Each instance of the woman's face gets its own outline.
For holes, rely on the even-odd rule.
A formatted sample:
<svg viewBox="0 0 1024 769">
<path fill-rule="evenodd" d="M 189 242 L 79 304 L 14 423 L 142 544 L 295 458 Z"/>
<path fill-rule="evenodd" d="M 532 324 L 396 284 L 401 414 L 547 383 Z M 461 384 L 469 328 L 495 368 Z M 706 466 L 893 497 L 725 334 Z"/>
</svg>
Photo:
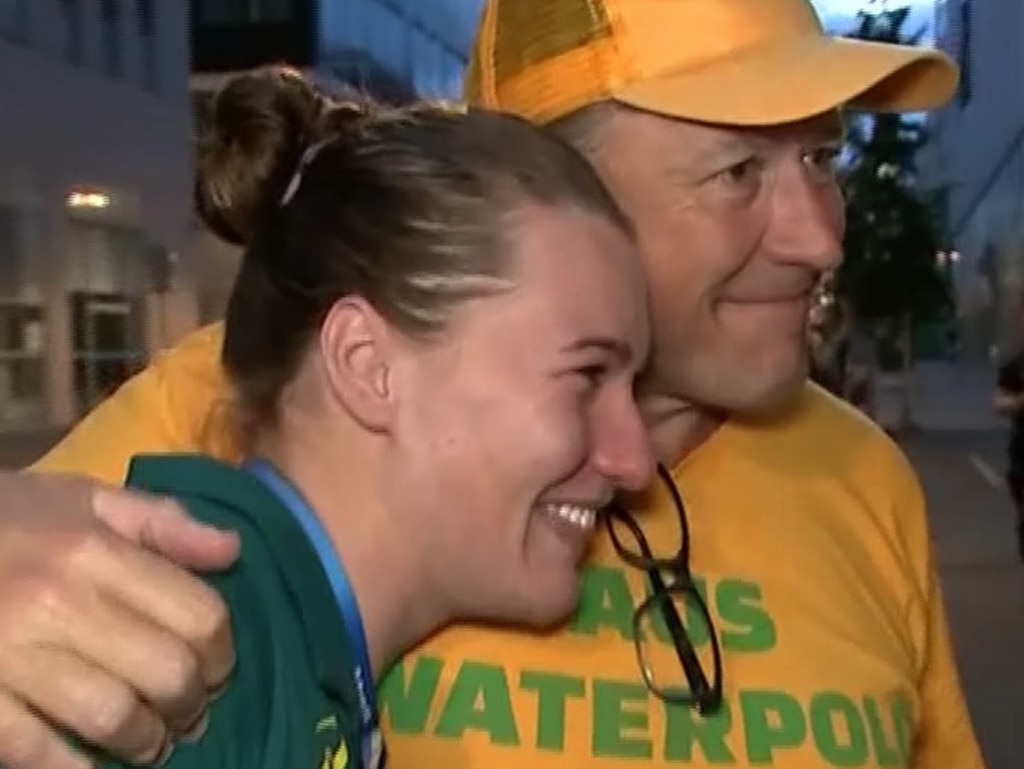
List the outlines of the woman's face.
<svg viewBox="0 0 1024 769">
<path fill-rule="evenodd" d="M 532 206 L 519 210 L 508 225 L 514 287 L 506 293 L 468 302 L 457 310 L 443 341 L 411 351 L 399 371 L 403 399 L 393 436 L 396 482 L 392 489 L 428 553 L 433 582 L 462 616 L 545 624 L 561 619 L 575 607 L 579 586 L 579 569 L 595 528 L 596 514 L 617 488 L 638 489 L 647 485 L 654 463 L 633 395 L 633 379 L 648 353 L 648 314 L 645 280 L 633 244 L 623 232 L 603 218 L 576 209 Z"/>
</svg>

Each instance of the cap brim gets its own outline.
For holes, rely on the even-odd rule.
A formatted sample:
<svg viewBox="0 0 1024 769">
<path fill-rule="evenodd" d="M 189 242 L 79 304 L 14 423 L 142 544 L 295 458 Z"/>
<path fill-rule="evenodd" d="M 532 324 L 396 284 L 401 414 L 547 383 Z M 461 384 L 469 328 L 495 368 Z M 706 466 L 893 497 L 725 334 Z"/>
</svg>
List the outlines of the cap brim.
<svg viewBox="0 0 1024 769">
<path fill-rule="evenodd" d="M 648 111 L 691 120 L 731 125 L 771 125 L 797 121 L 843 106 L 870 112 L 906 112 L 927 111 L 940 107 L 950 99 L 958 84 L 958 69 L 944 53 L 935 50 L 816 35 L 811 35 L 752 50 L 684 72 L 634 82 L 614 90 L 611 95 L 621 102 Z"/>
</svg>

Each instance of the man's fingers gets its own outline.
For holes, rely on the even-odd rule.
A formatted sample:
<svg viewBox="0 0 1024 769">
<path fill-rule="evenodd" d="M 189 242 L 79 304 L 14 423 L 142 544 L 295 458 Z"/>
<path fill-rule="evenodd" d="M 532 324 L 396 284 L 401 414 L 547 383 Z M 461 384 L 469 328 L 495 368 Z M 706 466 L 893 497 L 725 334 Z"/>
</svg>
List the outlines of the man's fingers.
<svg viewBox="0 0 1024 769">
<path fill-rule="evenodd" d="M 199 662 L 198 678 L 200 687 L 207 692 L 223 685 L 234 666 L 235 654 L 228 610 L 221 596 L 207 584 L 156 555 L 114 539 L 92 539 L 82 554 L 81 566 L 90 583 L 103 595 L 133 611 L 187 643 L 195 652 Z"/>
<path fill-rule="evenodd" d="M 93 493 L 92 503 L 96 516 L 124 538 L 147 547 L 186 568 L 208 571 L 223 570 L 232 564 L 239 556 L 239 539 L 235 532 L 225 531 L 194 521 L 173 501 L 122 489 L 97 485 Z"/>
<path fill-rule="evenodd" d="M 84 660 L 61 650 L 43 649 L 14 676 L 9 676 L 9 688 L 37 711 L 46 713 L 51 721 L 77 735 L 90 745 L 102 745 L 107 752 L 126 761 L 142 764 L 149 763 L 159 757 L 168 739 L 167 729 L 157 714 L 137 696 L 131 688 Z"/>
<path fill-rule="evenodd" d="M 30 710 L 25 703 L 0 690 L 0 765 L 8 769 L 91 769 L 93 764 L 88 757 L 75 751 L 55 729 Z"/>
<path fill-rule="evenodd" d="M 201 669 L 202 665 L 198 650 L 163 627 L 155 624 L 124 606 L 95 593 L 82 591 L 72 605 L 51 608 L 50 620 L 67 636 L 59 647 L 75 650 L 79 656 L 116 679 L 128 681 L 142 699 L 158 712 L 172 732 L 183 733 L 195 725 L 207 708 L 209 694 Z"/>
<path fill-rule="evenodd" d="M 127 761 L 145 763 L 158 757 L 167 734 L 199 725 L 204 706 L 228 678 L 235 660 L 226 605 L 214 589 L 164 558 L 164 554 L 195 568 L 222 568 L 238 556 L 238 536 L 195 524 L 172 502 L 108 488 L 98 492 L 96 482 L 77 477 L 0 473 L 0 493 L 4 508 L 0 517 L 0 765 L 8 769 L 77 769 L 90 765 L 58 736 L 62 729 Z"/>
</svg>

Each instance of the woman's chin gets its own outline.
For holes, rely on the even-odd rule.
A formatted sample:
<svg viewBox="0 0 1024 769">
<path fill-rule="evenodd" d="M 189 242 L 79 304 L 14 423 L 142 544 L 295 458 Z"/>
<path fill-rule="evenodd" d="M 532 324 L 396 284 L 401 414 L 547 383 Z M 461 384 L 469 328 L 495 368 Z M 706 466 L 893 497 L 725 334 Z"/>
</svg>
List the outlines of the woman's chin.
<svg viewBox="0 0 1024 769">
<path fill-rule="evenodd" d="M 545 579 L 546 587 L 542 590 L 538 587 L 538 593 L 531 596 L 529 602 L 525 604 L 524 621 L 530 626 L 539 630 L 545 630 L 562 624 L 573 616 L 578 606 L 581 590 L 581 579 L 579 571 L 573 569 L 571 574 L 562 575 L 555 579 Z"/>
</svg>

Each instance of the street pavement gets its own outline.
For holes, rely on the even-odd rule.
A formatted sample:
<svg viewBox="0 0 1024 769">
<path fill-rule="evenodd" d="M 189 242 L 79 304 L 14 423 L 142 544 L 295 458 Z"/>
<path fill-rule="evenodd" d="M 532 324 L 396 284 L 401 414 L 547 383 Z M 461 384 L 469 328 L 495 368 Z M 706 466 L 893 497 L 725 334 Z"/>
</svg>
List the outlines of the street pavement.
<svg viewBox="0 0 1024 769">
<path fill-rule="evenodd" d="M 905 389 L 909 389 L 911 407 L 911 421 L 932 431 L 947 432 L 995 431 L 1002 428 L 1003 420 L 993 409 L 991 404 L 995 374 L 990 365 L 980 362 L 925 361 L 917 364 L 909 378 L 909 388 L 900 374 L 881 374 L 878 379 L 878 396 L 876 404 L 876 417 L 881 424 L 888 426 L 899 423 Z"/>
<path fill-rule="evenodd" d="M 991 769 L 1020 769 L 1024 764 L 1024 741 L 1020 733 L 1024 718 L 1024 568 L 1016 551 L 1013 510 L 1002 484 L 1004 434 L 1000 431 L 960 431 L 918 433 L 901 441 L 920 475 L 928 498 L 934 540 L 962 679 L 976 730 Z"/>
<path fill-rule="evenodd" d="M 921 477 L 928 501 L 933 536 L 962 679 L 975 727 L 990 769 L 1021 769 L 1024 765 L 1024 738 L 1020 735 L 1024 719 L 1024 569 L 1016 548 L 1013 509 L 1003 483 L 1006 423 L 991 407 L 995 375 L 990 365 L 976 362 L 930 362 L 917 365 L 910 380 L 911 430 L 899 439 Z M 905 383 L 890 375 L 881 378 L 876 416 L 885 427 L 899 424 Z"/>
</svg>

